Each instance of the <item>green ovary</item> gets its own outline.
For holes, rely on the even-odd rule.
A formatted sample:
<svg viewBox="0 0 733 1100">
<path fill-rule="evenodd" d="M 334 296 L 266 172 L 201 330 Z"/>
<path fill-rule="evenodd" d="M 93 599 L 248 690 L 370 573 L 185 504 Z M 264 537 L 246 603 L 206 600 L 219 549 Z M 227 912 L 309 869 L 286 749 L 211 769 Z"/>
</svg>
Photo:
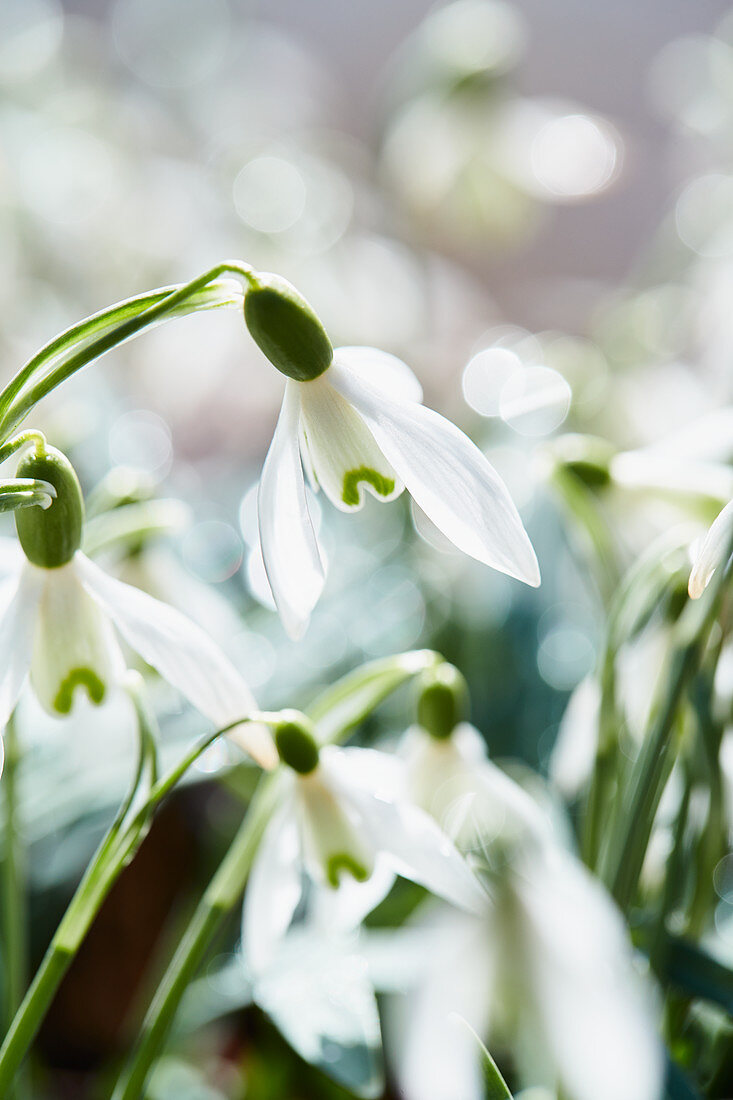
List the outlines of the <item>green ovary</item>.
<svg viewBox="0 0 733 1100">
<path fill-rule="evenodd" d="M 341 876 L 344 872 L 350 875 L 358 882 L 365 882 L 369 877 L 370 871 L 347 852 L 333 854 L 328 858 L 326 868 L 327 880 L 331 887 L 338 888 Z"/>
<path fill-rule="evenodd" d="M 359 484 L 363 482 L 370 484 L 377 494 L 384 497 L 388 496 L 394 491 L 395 485 L 394 479 L 388 478 L 365 465 L 349 471 L 344 475 L 342 498 L 345 503 L 350 506 L 355 506 L 360 503 Z"/>
<path fill-rule="evenodd" d="M 60 714 L 69 714 L 72 708 L 75 689 L 80 686 L 86 689 L 89 699 L 95 704 L 99 704 L 103 701 L 105 694 L 105 685 L 93 670 L 86 668 L 75 668 L 68 673 L 61 685 L 53 701 L 53 707 Z"/>
</svg>

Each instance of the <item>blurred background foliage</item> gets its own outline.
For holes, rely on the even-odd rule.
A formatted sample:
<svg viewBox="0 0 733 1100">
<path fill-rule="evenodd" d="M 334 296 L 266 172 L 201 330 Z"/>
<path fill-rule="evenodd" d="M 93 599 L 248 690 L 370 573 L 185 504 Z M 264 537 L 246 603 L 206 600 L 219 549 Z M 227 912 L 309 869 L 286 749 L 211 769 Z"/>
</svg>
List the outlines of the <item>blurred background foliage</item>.
<svg viewBox="0 0 733 1100">
<path fill-rule="evenodd" d="M 322 537 L 331 563 L 326 591 L 302 646 L 288 642 L 272 610 L 257 543 L 254 492 L 280 399 L 281 383 L 230 312 L 192 316 L 148 333 L 74 380 L 42 405 L 33 422 L 70 453 L 85 482 L 93 517 L 147 502 L 151 524 L 97 549 L 121 574 L 187 610 L 227 647 L 264 706 L 304 705 L 318 687 L 365 659 L 421 645 L 437 648 L 466 673 L 474 719 L 497 757 L 515 757 L 545 771 L 567 698 L 600 659 L 604 608 L 623 568 L 658 534 L 686 519 L 700 531 L 733 492 L 730 365 L 733 346 L 733 19 L 722 0 L 660 4 L 463 0 L 433 8 L 424 0 L 249 4 L 241 0 L 118 0 L 114 3 L 1 0 L 0 21 L 0 368 L 6 380 L 44 340 L 85 314 L 152 286 L 183 280 L 233 255 L 290 278 L 313 303 L 337 343 L 377 345 L 405 358 L 425 383 L 427 401 L 456 419 L 482 446 L 507 481 L 539 552 L 544 586 L 531 592 L 457 555 L 409 501 L 382 509 L 370 497 L 358 517 L 322 509 Z M 95 1096 L 95 1072 L 118 1056 L 176 932 L 237 824 L 252 776 L 217 745 L 164 814 L 104 908 L 48 1019 L 41 1040 L 48 1096 Z M 33 894 L 31 941 L 38 957 L 128 777 L 133 735 L 129 715 L 114 706 L 51 722 L 27 699 L 22 710 L 24 814 Z M 160 1066 L 151 1096 L 200 1098 L 345 1096 L 293 1056 L 263 1015 L 250 1010 L 204 1029 Z M 610 441 L 612 482 L 589 494 L 587 471 L 567 460 L 579 431 Z M 198 720 L 159 684 L 167 749 L 198 733 Z M 670 454 L 718 465 L 703 494 L 669 477 Z M 411 721 L 411 698 L 404 692 L 360 736 L 389 738 Z M 602 574 L 588 569 L 587 539 L 607 550 Z"/>
</svg>

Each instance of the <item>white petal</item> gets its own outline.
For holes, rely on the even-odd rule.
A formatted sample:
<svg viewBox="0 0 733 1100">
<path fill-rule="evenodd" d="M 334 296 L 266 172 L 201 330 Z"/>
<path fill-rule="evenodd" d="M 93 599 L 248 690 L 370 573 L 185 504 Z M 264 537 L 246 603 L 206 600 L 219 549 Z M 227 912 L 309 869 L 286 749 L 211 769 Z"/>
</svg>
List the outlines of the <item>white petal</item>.
<svg viewBox="0 0 733 1100">
<path fill-rule="evenodd" d="M 249 877 L 244 900 L 242 930 L 242 945 L 248 968 L 252 976 L 262 974 L 275 956 L 278 946 L 288 929 L 302 892 L 300 873 L 300 845 L 291 792 L 268 824 L 262 839 Z"/>
<path fill-rule="evenodd" d="M 32 686 L 41 705 L 51 715 L 70 713 L 78 690 L 82 689 L 93 703 L 100 704 L 110 688 L 120 683 L 125 670 L 125 662 L 109 618 L 84 588 L 72 562 L 59 568 L 39 570 L 42 580 L 42 591 L 38 607 L 30 674 Z"/>
<path fill-rule="evenodd" d="M 283 942 L 275 962 L 255 986 L 255 999 L 272 1018 L 293 1048 L 305 1059 L 358 1095 L 364 1097 L 379 1097 L 383 1091 L 380 1026 L 374 992 L 369 980 L 367 964 L 359 952 L 357 940 L 345 937 L 325 936 L 318 930 L 306 927 L 290 933 Z"/>
<path fill-rule="evenodd" d="M 332 366 L 324 376 L 300 385 L 301 421 L 306 438 L 307 452 L 317 480 L 332 503 L 342 511 L 355 511 L 363 506 L 365 489 L 379 499 L 387 501 L 397 498 L 404 487 L 372 436 L 364 421 L 345 399 L 329 383 Z"/>
<path fill-rule="evenodd" d="M 481 1036 L 485 1037 L 488 1031 L 494 969 L 489 932 L 484 924 L 457 913 L 445 914 L 440 938 L 434 936 L 424 956 L 424 978 L 417 991 L 398 1002 L 389 1002 L 387 1038 L 393 1037 L 396 1048 L 396 1068 L 402 1095 L 408 1100 L 482 1100 L 484 1092 L 480 1050 L 475 1038 L 465 1026 L 464 1020 Z"/>
<path fill-rule="evenodd" d="M 30 667 L 38 603 L 41 595 L 43 580 L 40 572 L 28 565 L 21 569 L 19 574 L 4 581 L 0 587 L 0 730 L 5 727 L 14 709 Z"/>
<path fill-rule="evenodd" d="M 218 726 L 224 726 L 256 709 L 255 700 L 239 672 L 207 634 L 180 612 L 137 589 L 109 576 L 80 552 L 74 557 L 74 566 L 85 589 L 109 615 L 129 645 L 175 687 L 203 714 Z M 275 767 L 277 756 L 269 732 L 262 726 L 246 724 L 233 732 L 238 743 L 264 767 Z"/>
<path fill-rule="evenodd" d="M 525 943 L 528 972 L 535 994 L 538 1020 L 565 1091 L 577 1100 L 657 1100 L 661 1094 L 663 1068 L 660 1045 L 651 1016 L 632 966 L 631 952 L 620 915 L 600 885 L 573 858 L 558 850 L 551 859 L 531 859 L 517 880 L 517 893 L 527 922 Z"/>
<path fill-rule="evenodd" d="M 462 551 L 482 562 L 534 586 L 540 583 L 539 569 L 534 551 L 505 485 L 480 450 L 453 424 L 432 410 L 411 402 L 399 404 L 384 398 L 347 369 L 334 362 L 328 373 L 331 383 L 361 414 L 383 452 L 402 478 L 411 495 L 436 526 Z"/>
<path fill-rule="evenodd" d="M 0 537 L 0 577 L 5 577 L 11 574 L 17 574 L 25 563 L 26 559 L 18 539 L 14 538 Z"/>
<path fill-rule="evenodd" d="M 334 352 L 334 361 L 342 364 L 374 388 L 397 401 L 405 401 L 422 402 L 423 396 L 422 386 L 410 367 L 394 355 L 372 347 L 349 346 L 336 348 Z"/>
<path fill-rule="evenodd" d="M 724 559 L 733 536 L 733 501 L 724 507 L 714 521 L 703 540 L 698 552 L 690 575 L 688 588 L 690 597 L 696 599 L 700 597 L 707 586 L 716 568 L 726 565 Z"/>
<path fill-rule="evenodd" d="M 481 912 L 486 906 L 486 896 L 464 859 L 433 818 L 417 806 L 368 793 L 354 787 L 343 793 L 361 816 L 370 839 L 376 848 L 387 856 L 394 870 L 402 876 L 422 885 L 435 894 L 460 907 Z"/>
<path fill-rule="evenodd" d="M 266 572 L 276 605 L 286 631 L 294 639 L 301 637 L 325 584 L 325 571 L 316 536 L 308 510 L 299 447 L 299 403 L 297 383 L 288 381 L 278 422 L 263 469 L 258 494 L 258 510 L 260 539 Z"/>
<path fill-rule="evenodd" d="M 600 687 L 595 677 L 589 674 L 574 689 L 564 711 L 550 759 L 549 771 L 551 780 L 567 799 L 575 798 L 589 781 L 595 760 L 598 736 L 598 723 L 600 703 Z"/>
</svg>

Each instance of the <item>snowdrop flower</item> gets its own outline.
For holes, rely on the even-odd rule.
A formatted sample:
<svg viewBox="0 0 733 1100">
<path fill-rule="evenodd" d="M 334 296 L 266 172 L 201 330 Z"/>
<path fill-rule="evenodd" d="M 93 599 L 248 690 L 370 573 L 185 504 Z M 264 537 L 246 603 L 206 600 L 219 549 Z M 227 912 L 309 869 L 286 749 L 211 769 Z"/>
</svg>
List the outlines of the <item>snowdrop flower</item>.
<svg viewBox="0 0 733 1100">
<path fill-rule="evenodd" d="M 333 348 L 321 324 L 307 302 L 287 282 L 273 275 L 257 275 L 245 297 L 245 318 L 252 336 L 274 365 L 288 377 L 281 412 L 263 470 L 258 497 L 260 539 L 268 580 L 285 629 L 294 638 L 301 636 L 324 585 L 325 567 L 307 505 L 302 465 L 314 487 L 320 487 L 335 507 L 348 512 L 363 507 L 365 490 L 384 502 L 395 499 L 405 489 L 447 538 L 469 556 L 536 587 L 540 580 L 536 557 L 508 491 L 481 451 L 452 423 L 421 404 L 421 387 L 408 367 L 394 356 L 369 348 Z"/>
<path fill-rule="evenodd" d="M 380 751 L 355 748 L 318 747 L 305 717 L 296 713 L 275 728 L 275 741 L 282 760 L 288 767 L 283 782 L 279 806 L 268 824 L 252 868 L 243 910 L 243 941 L 249 970 L 257 976 L 265 973 L 275 957 L 302 900 L 309 900 L 317 923 L 343 931 L 355 929 L 365 915 L 385 897 L 398 873 L 457 905 L 475 909 L 482 906 L 483 891 L 461 855 L 430 816 L 400 796 L 401 771 L 399 762 Z"/>
<path fill-rule="evenodd" d="M 109 576 L 79 550 L 83 520 L 83 500 L 76 474 L 67 459 L 52 447 L 22 459 L 17 473 L 53 484 L 57 495 L 48 508 L 32 507 L 15 512 L 20 545 L 5 539 L 0 558 L 4 575 L 0 583 L 0 729 L 6 724 L 16 704 L 28 674 L 37 699 L 50 714 L 70 713 L 78 690 L 84 691 L 94 705 L 101 703 L 110 688 L 120 683 L 126 666 L 115 628 L 127 643 L 208 718 L 221 727 L 251 712 L 257 705 L 240 674 L 205 632 L 182 614 L 135 588 Z M 270 736 L 264 727 L 246 724 L 232 731 L 237 741 L 265 768 L 278 762 Z"/>
<path fill-rule="evenodd" d="M 465 719 L 468 694 L 464 678 L 451 664 L 444 663 L 423 675 L 417 709 L 417 723 L 406 732 L 400 751 L 405 769 L 404 784 L 411 800 L 431 814 L 450 836 L 468 847 L 479 834 L 483 839 L 501 834 L 505 839 L 510 834 L 518 838 L 532 837 L 537 844 L 542 844 L 550 828 L 550 821 L 531 796 L 490 760 L 484 740 L 479 731 Z"/>
<path fill-rule="evenodd" d="M 638 1100 L 658 1100 L 662 1074 L 659 1046 L 637 986 L 622 918 L 602 888 L 564 848 L 550 813 L 488 758 L 482 737 L 465 719 L 465 685 L 456 669 L 446 664 L 425 674 L 418 706 L 418 724 L 409 732 L 404 752 L 412 795 L 441 820 L 452 822 L 462 841 L 476 846 L 486 855 L 488 888 L 481 914 L 453 911 L 429 915 L 427 920 L 397 933 L 397 953 L 422 963 L 416 988 L 402 1003 L 395 1029 L 400 1082 L 405 1100 L 480 1100 L 484 1096 L 480 1049 L 470 1029 L 481 1036 L 498 1035 L 510 1041 L 525 1083 L 561 1087 L 570 1100 L 610 1100 L 618 1095 Z M 375 981 L 385 989 L 376 964 Z M 417 931 L 417 951 L 410 940 Z"/>
<path fill-rule="evenodd" d="M 696 551 L 694 563 L 690 576 L 688 590 L 691 598 L 696 599 L 700 597 L 709 583 L 716 569 L 726 565 L 733 537 L 733 500 L 720 511 Z"/>
<path fill-rule="evenodd" d="M 396 1066 L 404 1100 L 480 1100 L 484 1095 L 480 1048 L 465 1023 L 480 1036 L 500 1037 L 512 1047 L 522 1081 L 560 1089 L 571 1100 L 660 1100 L 662 1081 L 662 1058 L 649 1010 L 637 982 L 623 923 L 610 898 L 579 862 L 557 846 L 527 847 L 515 851 L 480 916 L 454 910 L 431 916 L 422 956 L 426 963 L 421 982 L 402 1002 L 395 1018 Z"/>
</svg>

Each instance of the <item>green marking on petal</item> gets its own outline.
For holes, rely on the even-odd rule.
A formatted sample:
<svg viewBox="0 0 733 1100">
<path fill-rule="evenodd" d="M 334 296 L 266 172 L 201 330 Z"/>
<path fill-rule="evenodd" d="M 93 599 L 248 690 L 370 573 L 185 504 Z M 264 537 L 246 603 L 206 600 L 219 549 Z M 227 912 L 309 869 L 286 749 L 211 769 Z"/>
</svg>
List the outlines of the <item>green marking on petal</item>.
<svg viewBox="0 0 733 1100">
<path fill-rule="evenodd" d="M 358 505 L 360 501 L 360 496 L 358 487 L 360 483 L 365 482 L 369 483 L 378 495 L 387 497 L 394 491 L 395 485 L 394 479 L 389 478 L 366 466 L 362 466 L 356 469 L 346 472 L 343 479 L 343 486 L 342 499 L 347 505 L 354 506 Z"/>
<path fill-rule="evenodd" d="M 347 852 L 331 854 L 328 859 L 326 867 L 327 880 L 334 889 L 338 887 L 342 873 L 349 873 L 357 882 L 365 882 L 369 877 L 370 871 Z"/>
<path fill-rule="evenodd" d="M 104 698 L 106 689 L 103 682 L 94 671 L 88 668 L 77 668 L 70 671 L 62 683 L 53 702 L 53 707 L 58 713 L 68 715 L 72 708 L 75 689 L 79 686 L 86 688 L 89 699 L 95 704 L 100 704 Z"/>
</svg>

